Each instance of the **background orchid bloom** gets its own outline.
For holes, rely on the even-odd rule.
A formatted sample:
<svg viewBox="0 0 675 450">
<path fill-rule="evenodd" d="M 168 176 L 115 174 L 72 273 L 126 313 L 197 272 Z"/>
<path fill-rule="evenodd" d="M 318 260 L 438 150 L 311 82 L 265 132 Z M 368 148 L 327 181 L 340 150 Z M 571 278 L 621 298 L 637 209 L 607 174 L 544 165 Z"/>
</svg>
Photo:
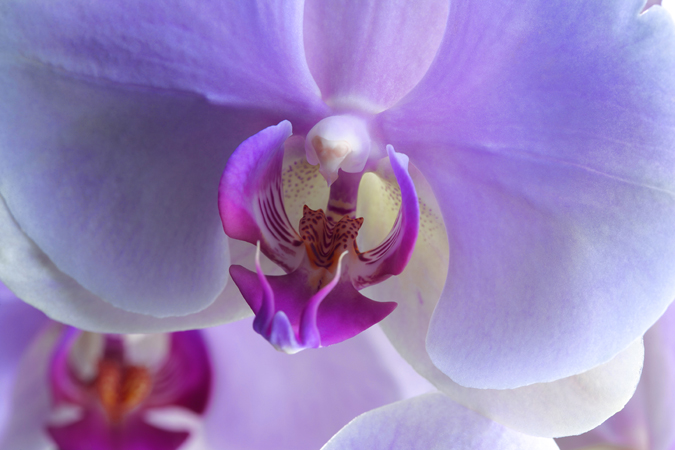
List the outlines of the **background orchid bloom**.
<svg viewBox="0 0 675 450">
<path fill-rule="evenodd" d="M 420 232 L 405 271 L 362 292 L 369 299 L 399 303 L 381 326 L 404 357 L 452 399 L 501 423 L 537 436 L 557 436 L 589 430 L 624 405 L 636 385 L 641 363 L 641 337 L 675 297 L 675 178 L 675 103 L 675 26 L 662 7 L 653 7 L 640 16 L 644 0 L 555 1 L 529 0 L 390 2 L 263 2 L 170 0 L 160 6 L 154 1 L 8 0 L 0 10 L 0 278 L 23 299 L 60 321 L 98 332 L 152 332 L 202 327 L 234 320 L 250 313 L 227 273 L 231 263 L 253 266 L 254 246 L 225 238 L 217 208 L 218 183 L 229 156 L 248 138 L 287 120 L 300 140 L 325 119 L 345 114 L 363 121 L 371 143 L 370 164 L 384 157 L 388 146 L 408 157 L 420 204 Z M 395 199 L 396 183 L 373 179 L 359 203 L 365 222 L 359 238 L 376 242 L 391 228 L 390 219 L 387 188 Z"/>
<path fill-rule="evenodd" d="M 319 352 L 307 352 L 291 357 L 276 352 L 254 334 L 243 332 L 251 327 L 249 320 L 198 331 L 150 335 L 114 336 L 80 332 L 52 321 L 18 299 L 0 283 L 0 323 L 4 332 L 0 347 L 0 447 L 4 449 L 39 450 L 63 449 L 112 450 L 318 449 L 340 426 L 363 411 L 399 399 L 414 398 L 371 411 L 348 424 L 324 448 L 395 448 L 418 449 L 449 448 L 507 450 L 514 448 L 537 450 L 557 450 L 554 440 L 532 437 L 501 426 L 457 404 L 438 392 L 414 397 L 433 388 L 404 362 L 377 327 L 351 340 Z M 110 378 L 110 354 L 103 346 L 123 342 L 125 353 L 122 361 L 127 371 L 120 381 Z M 133 375 L 159 367 L 147 396 L 137 396 L 144 386 Z M 112 406 L 124 405 L 125 398 L 130 408 L 114 421 L 109 415 Z M 77 378 L 89 377 L 88 389 L 83 391 Z M 123 387 L 115 399 L 112 389 Z M 371 435 L 363 435 L 363 422 Z"/>
<path fill-rule="evenodd" d="M 384 336 L 371 332 L 323 352 L 307 352 L 292 358 L 276 352 L 249 330 L 250 320 L 198 331 L 142 336 L 106 336 L 80 332 L 47 319 L 42 313 L 17 299 L 0 283 L 0 321 L 3 337 L 0 347 L 0 448 L 28 450 L 60 448 L 66 450 L 108 450 L 303 449 L 317 449 L 353 417 L 370 409 L 429 390 L 431 386 L 400 359 Z M 123 370 L 118 373 L 111 369 L 111 343 L 124 345 Z M 146 371 L 150 381 L 138 376 Z"/>
<path fill-rule="evenodd" d="M 675 445 L 675 306 L 671 305 L 667 311 L 645 335 L 644 339 L 645 351 L 645 363 L 641 378 L 634 396 L 624 409 L 593 430 L 582 435 L 561 439 L 557 442 L 562 450 L 584 449 L 611 450 L 671 450 Z"/>
</svg>

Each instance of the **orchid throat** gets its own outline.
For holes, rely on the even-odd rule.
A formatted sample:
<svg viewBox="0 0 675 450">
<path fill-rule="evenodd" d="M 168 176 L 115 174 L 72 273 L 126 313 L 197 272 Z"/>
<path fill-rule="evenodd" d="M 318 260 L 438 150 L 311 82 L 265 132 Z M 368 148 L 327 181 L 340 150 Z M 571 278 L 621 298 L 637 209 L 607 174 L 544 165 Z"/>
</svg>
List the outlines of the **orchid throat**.
<svg viewBox="0 0 675 450">
<path fill-rule="evenodd" d="M 407 156 L 395 152 L 391 144 L 386 147 L 387 156 L 373 154 L 373 145 L 364 122 L 357 117 L 342 115 L 328 117 L 316 124 L 305 137 L 292 136 L 291 124 L 287 121 L 265 129 L 243 142 L 230 157 L 222 178 L 219 193 L 219 206 L 225 232 L 230 237 L 256 245 L 256 273 L 235 264 L 230 269 L 231 276 L 255 314 L 254 329 L 279 350 L 289 353 L 330 345 L 352 337 L 385 318 L 397 305 L 392 302 L 376 302 L 360 294 L 359 290 L 381 282 L 403 270 L 411 256 L 418 234 L 420 213 L 416 190 L 409 172 Z M 361 252 L 356 239 L 365 219 L 356 217 L 360 178 L 369 171 L 383 177 L 383 166 L 400 192 L 400 208 L 389 234 L 374 248 Z M 329 192 L 323 208 L 312 209 L 303 201 L 316 196 L 316 179 L 319 173 L 327 181 Z M 266 276 L 261 269 L 260 252 L 287 273 L 280 276 Z M 286 206 L 295 202 L 303 212 L 297 227 L 290 222 Z M 284 183 L 283 174 L 296 170 L 293 183 Z"/>
</svg>

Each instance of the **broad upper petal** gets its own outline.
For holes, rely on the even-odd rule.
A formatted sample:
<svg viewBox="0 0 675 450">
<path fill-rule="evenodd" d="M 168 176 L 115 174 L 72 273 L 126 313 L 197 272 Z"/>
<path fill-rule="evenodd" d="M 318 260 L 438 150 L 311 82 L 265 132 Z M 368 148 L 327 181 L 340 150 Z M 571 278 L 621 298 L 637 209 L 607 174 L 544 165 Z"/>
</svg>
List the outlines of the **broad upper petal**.
<svg viewBox="0 0 675 450">
<path fill-rule="evenodd" d="M 184 90 L 201 94 L 212 100 L 233 105 L 262 107 L 276 111 L 316 111 L 325 108 L 319 98 L 320 93 L 309 71 L 303 48 L 303 1 L 243 2 L 235 0 L 194 2 L 187 0 L 171 0 L 160 5 L 151 0 L 106 2 L 29 0 L 3 2 L 0 12 L 0 53 L 12 59 L 29 60 L 44 64 L 75 75 L 139 86 Z"/>
<path fill-rule="evenodd" d="M 366 448 L 376 450 L 439 450 L 443 449 L 490 450 L 512 449 L 535 450 L 554 450 L 558 448 L 552 439 L 540 438 L 526 435 L 507 428 L 455 403 L 449 398 L 441 393 L 430 393 L 424 395 L 385 406 L 361 415 L 351 422 L 325 445 L 321 450 L 337 450 Z"/>
<path fill-rule="evenodd" d="M 370 111 L 379 112 L 394 104 L 416 85 L 431 65 L 444 33 L 450 3 L 443 0 L 416 1 L 413 5 L 404 1 L 332 1 L 310 0 L 305 3 L 304 38 L 308 64 L 326 102 L 335 108 L 354 106 Z"/>
<path fill-rule="evenodd" d="M 361 413 L 402 398 L 395 376 L 389 373 L 388 367 L 379 357 L 376 346 L 370 341 L 369 330 L 347 341 L 319 350 L 310 349 L 294 355 L 287 355 L 276 351 L 263 339 L 251 330 L 251 320 L 245 320 L 203 331 L 211 354 L 214 370 L 214 396 L 205 417 L 207 435 L 213 448 L 240 448 L 253 450 L 275 448 L 306 450 L 317 449 L 351 419 Z"/>
<path fill-rule="evenodd" d="M 436 365 L 461 385 L 484 388 L 510 388 L 572 376 L 610 360 L 651 326 L 675 296 L 675 154 L 673 147 L 675 140 L 675 34 L 672 19 L 659 7 L 639 15 L 644 2 L 638 0 L 589 2 L 504 0 L 496 2 L 453 1 L 444 42 L 426 77 L 409 96 L 379 118 L 386 140 L 408 156 L 428 179 L 440 203 L 450 242 L 450 263 L 447 282 L 428 335 L 428 349 Z"/>
<path fill-rule="evenodd" d="M 228 156 L 240 142 L 255 131 L 268 125 L 269 116 L 258 112 L 218 107 L 195 95 L 85 82 L 56 73 L 42 66 L 9 66 L 0 68 L 0 192 L 15 223 L 47 256 L 56 268 L 76 280 L 85 289 L 119 309 L 161 317 L 185 315 L 205 309 L 221 293 L 227 280 L 228 252 L 217 209 L 217 184 Z M 40 299 L 22 292 L 34 287 L 12 285 L 14 291 L 31 304 L 69 301 L 63 291 Z M 6 270 L 15 270 L 14 247 L 21 244 L 3 236 L 2 260 Z M 93 329 L 89 324 L 64 320 L 83 329 Z"/>
</svg>

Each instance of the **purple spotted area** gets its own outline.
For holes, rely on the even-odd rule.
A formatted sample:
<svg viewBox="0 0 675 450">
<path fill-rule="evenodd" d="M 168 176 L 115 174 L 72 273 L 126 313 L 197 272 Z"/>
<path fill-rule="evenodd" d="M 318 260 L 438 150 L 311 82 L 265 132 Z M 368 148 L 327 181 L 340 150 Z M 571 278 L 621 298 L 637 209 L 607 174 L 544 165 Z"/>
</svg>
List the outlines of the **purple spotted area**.
<svg viewBox="0 0 675 450">
<path fill-rule="evenodd" d="M 200 416 L 205 411 L 211 390 L 212 368 L 200 331 L 179 332 L 164 336 L 169 343 L 161 360 L 156 360 L 157 348 L 150 353 L 156 358 L 144 362 L 131 357 L 133 344 L 117 335 L 103 335 L 99 351 L 87 351 L 75 343 L 84 335 L 81 331 L 69 327 L 55 349 L 49 373 L 54 412 L 70 411 L 70 419 L 49 426 L 47 431 L 59 448 L 66 450 L 175 450 L 185 443 L 190 434 L 186 431 L 178 431 L 161 428 L 148 422 L 148 412 L 174 406 Z M 81 365 L 90 366 L 88 371 L 83 371 Z M 79 366 L 72 361 L 80 361 Z"/>
<path fill-rule="evenodd" d="M 401 191 L 401 208 L 390 232 L 378 246 L 362 253 L 355 241 L 364 219 L 355 217 L 358 186 L 364 171 L 357 173 L 340 172 L 339 177 L 331 183 L 326 212 L 305 207 L 297 228 L 289 221 L 284 204 L 282 174 L 285 143 L 292 133 L 291 123 L 285 121 L 265 129 L 243 142 L 229 159 L 222 178 L 219 193 L 219 206 L 225 232 L 230 237 L 257 245 L 256 273 L 235 264 L 229 272 L 255 315 L 254 329 L 279 350 L 291 353 L 307 348 L 316 348 L 333 344 L 352 337 L 385 318 L 397 305 L 393 302 L 376 302 L 362 295 L 358 291 L 402 272 L 411 256 L 419 230 L 419 205 L 416 191 L 408 170 L 408 158 L 387 145 L 387 155 Z M 260 251 L 288 273 L 281 276 L 266 276 L 262 271 L 259 260 Z"/>
</svg>

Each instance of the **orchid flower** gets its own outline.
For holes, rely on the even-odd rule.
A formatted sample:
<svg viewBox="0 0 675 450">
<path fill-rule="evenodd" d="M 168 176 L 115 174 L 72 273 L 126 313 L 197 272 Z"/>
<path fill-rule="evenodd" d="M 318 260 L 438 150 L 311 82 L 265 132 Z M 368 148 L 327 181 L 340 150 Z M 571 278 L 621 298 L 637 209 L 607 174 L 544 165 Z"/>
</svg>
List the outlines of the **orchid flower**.
<svg viewBox="0 0 675 450">
<path fill-rule="evenodd" d="M 0 324 L 4 333 L 0 348 L 0 448 L 28 450 L 151 450 L 262 449 L 279 448 L 316 450 L 353 417 L 373 408 L 426 391 L 431 386 L 409 368 L 394 360 L 382 358 L 383 343 L 388 345 L 390 358 L 396 353 L 383 336 L 369 333 L 324 352 L 308 352 L 289 358 L 273 350 L 254 334 L 245 332 L 251 325 L 249 320 L 204 330 L 148 335 L 104 335 L 81 331 L 50 320 L 37 310 L 20 301 L 0 284 Z"/>
<path fill-rule="evenodd" d="M 641 14 L 645 0 L 526 0 L 387 2 L 268 1 L 167 1 L 6 0 L 0 8 L 0 277 L 17 295 L 59 321 L 100 333 L 148 333 L 205 327 L 239 319 L 256 310 L 255 329 L 283 350 L 337 343 L 378 321 L 404 358 L 450 398 L 499 423 L 536 436 L 558 436 L 588 431 L 625 405 L 638 380 L 642 357 L 641 337 L 675 297 L 675 151 L 675 29 L 672 18 L 658 5 Z M 347 238 L 347 250 L 335 239 L 312 256 L 310 234 Z M 339 209 L 343 207 L 345 234 L 337 229 Z"/>
<path fill-rule="evenodd" d="M 558 443 L 561 449 L 568 450 L 584 449 L 589 450 L 669 450 L 675 447 L 675 305 L 671 305 L 667 311 L 645 335 L 644 339 L 645 351 L 645 362 L 643 372 L 635 394 L 626 407 L 598 427 L 582 435 L 560 439 Z"/>
</svg>

